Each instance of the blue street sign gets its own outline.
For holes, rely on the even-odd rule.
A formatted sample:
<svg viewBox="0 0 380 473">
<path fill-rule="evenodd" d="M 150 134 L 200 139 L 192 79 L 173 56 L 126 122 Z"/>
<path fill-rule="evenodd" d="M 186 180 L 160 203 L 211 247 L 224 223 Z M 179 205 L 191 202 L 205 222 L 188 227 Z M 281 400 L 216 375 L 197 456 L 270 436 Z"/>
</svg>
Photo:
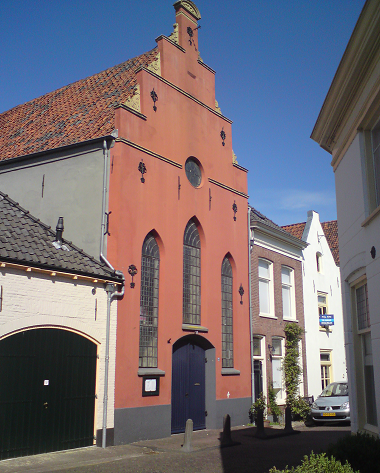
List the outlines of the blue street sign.
<svg viewBox="0 0 380 473">
<path fill-rule="evenodd" d="M 319 317 L 319 324 L 322 326 L 329 326 L 334 325 L 334 315 L 332 314 L 320 314 Z"/>
</svg>

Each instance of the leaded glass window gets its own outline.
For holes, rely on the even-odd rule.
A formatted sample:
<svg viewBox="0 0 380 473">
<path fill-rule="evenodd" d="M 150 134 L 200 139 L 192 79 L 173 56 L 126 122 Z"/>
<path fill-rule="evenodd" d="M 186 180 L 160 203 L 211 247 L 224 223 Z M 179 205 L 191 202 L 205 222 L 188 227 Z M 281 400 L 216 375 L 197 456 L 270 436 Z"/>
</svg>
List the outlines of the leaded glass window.
<svg viewBox="0 0 380 473">
<path fill-rule="evenodd" d="M 153 234 L 148 234 L 144 241 L 142 249 L 141 276 L 140 311 L 140 334 L 139 357 L 139 367 L 157 367 L 157 349 L 158 327 L 158 302 L 159 280 L 159 248 Z"/>
<path fill-rule="evenodd" d="M 367 284 L 365 284 L 356 289 L 357 314 L 358 325 L 358 329 L 361 330 L 366 329 L 370 327 L 370 318 L 368 302 L 368 295 Z"/>
<path fill-rule="evenodd" d="M 222 312 L 222 368 L 233 368 L 233 315 L 232 292 L 232 282 L 233 284 L 232 268 L 228 258 L 225 257 L 222 264 L 221 275 Z"/>
<path fill-rule="evenodd" d="M 201 299 L 201 292 L 200 277 L 201 265 L 200 242 L 199 233 L 195 223 L 192 219 L 187 225 L 184 234 L 183 257 L 183 323 L 200 325 Z"/>
</svg>

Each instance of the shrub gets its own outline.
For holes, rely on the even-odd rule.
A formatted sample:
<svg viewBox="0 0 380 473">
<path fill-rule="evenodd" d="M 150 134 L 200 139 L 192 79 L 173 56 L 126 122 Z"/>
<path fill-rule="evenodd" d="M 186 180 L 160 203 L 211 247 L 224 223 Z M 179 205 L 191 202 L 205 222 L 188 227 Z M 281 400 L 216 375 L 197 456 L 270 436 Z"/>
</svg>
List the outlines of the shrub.
<svg viewBox="0 0 380 473">
<path fill-rule="evenodd" d="M 276 401 L 276 393 L 273 387 L 273 383 L 269 383 L 268 392 L 268 404 L 267 406 L 270 410 L 272 415 L 277 418 L 281 415 L 282 412 Z"/>
<path fill-rule="evenodd" d="M 249 414 L 251 421 L 256 421 L 257 416 L 257 412 L 260 410 L 264 412 L 265 412 L 266 404 L 266 398 L 262 391 L 259 396 L 255 402 L 252 405 L 250 409 Z"/>
<path fill-rule="evenodd" d="M 316 455 L 312 452 L 309 457 L 304 455 L 304 459 L 300 465 L 296 467 L 292 467 L 290 470 L 287 466 L 284 470 L 279 470 L 275 467 L 271 468 L 269 473 L 355 473 L 351 467 L 347 462 L 343 465 L 338 461 L 333 458 L 328 458 L 325 453 L 320 454 Z"/>
<path fill-rule="evenodd" d="M 311 409 L 307 401 L 306 401 L 302 398 L 299 395 L 296 399 L 295 397 L 294 403 L 292 409 L 292 413 L 296 419 L 300 418 L 305 421 L 311 413 Z"/>
<path fill-rule="evenodd" d="M 366 433 L 360 433 L 344 437 L 334 444 L 329 446 L 327 450 L 327 456 L 333 456 L 342 462 L 348 461 L 354 469 L 358 469 L 362 473 L 373 473 L 380 470 L 380 440 Z"/>
</svg>

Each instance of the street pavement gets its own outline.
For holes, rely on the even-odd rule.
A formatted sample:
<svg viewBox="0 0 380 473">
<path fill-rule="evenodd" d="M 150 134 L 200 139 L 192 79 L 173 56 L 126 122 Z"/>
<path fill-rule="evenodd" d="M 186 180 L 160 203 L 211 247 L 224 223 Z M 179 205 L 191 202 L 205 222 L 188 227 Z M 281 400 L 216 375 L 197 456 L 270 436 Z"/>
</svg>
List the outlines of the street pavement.
<svg viewBox="0 0 380 473">
<path fill-rule="evenodd" d="M 267 473 L 271 467 L 275 466 L 280 469 L 300 463 L 303 457 L 311 452 L 319 453 L 325 450 L 329 444 L 334 443 L 340 438 L 350 434 L 350 426 L 334 425 L 307 427 L 302 423 L 293 423 L 295 434 L 284 436 L 280 428 L 265 428 L 267 437 L 263 439 L 255 438 L 256 428 L 244 426 L 232 428 L 231 438 L 237 445 L 221 448 L 220 444 L 221 430 L 206 430 L 194 432 L 191 443 L 193 451 L 185 452 L 181 450 L 184 439 L 184 434 L 173 435 L 168 438 L 136 442 L 132 444 L 107 448 L 91 447 L 6 460 L 0 461 L 0 473 L 65 473 L 199 473 Z"/>
</svg>

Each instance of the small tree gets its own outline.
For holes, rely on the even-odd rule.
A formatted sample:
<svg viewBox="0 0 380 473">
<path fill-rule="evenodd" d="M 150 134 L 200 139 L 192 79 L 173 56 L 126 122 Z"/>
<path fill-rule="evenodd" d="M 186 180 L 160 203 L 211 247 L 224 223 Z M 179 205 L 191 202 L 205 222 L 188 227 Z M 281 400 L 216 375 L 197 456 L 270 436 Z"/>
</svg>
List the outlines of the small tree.
<svg viewBox="0 0 380 473">
<path fill-rule="evenodd" d="M 292 432 L 292 411 L 296 406 L 299 399 L 298 390 L 301 379 L 302 371 L 299 361 L 299 342 L 303 334 L 303 330 L 297 323 L 286 323 L 284 330 L 286 339 L 285 342 L 285 354 L 283 367 L 285 378 L 286 401 L 285 416 L 285 431 Z"/>
<path fill-rule="evenodd" d="M 303 330 L 297 323 L 286 323 L 284 330 L 286 339 L 285 342 L 285 354 L 283 367 L 285 378 L 286 402 L 286 407 L 292 408 L 296 405 L 298 397 L 298 390 L 301 379 L 302 371 L 299 360 L 300 355 L 299 350 L 299 342 L 303 334 Z"/>
</svg>

